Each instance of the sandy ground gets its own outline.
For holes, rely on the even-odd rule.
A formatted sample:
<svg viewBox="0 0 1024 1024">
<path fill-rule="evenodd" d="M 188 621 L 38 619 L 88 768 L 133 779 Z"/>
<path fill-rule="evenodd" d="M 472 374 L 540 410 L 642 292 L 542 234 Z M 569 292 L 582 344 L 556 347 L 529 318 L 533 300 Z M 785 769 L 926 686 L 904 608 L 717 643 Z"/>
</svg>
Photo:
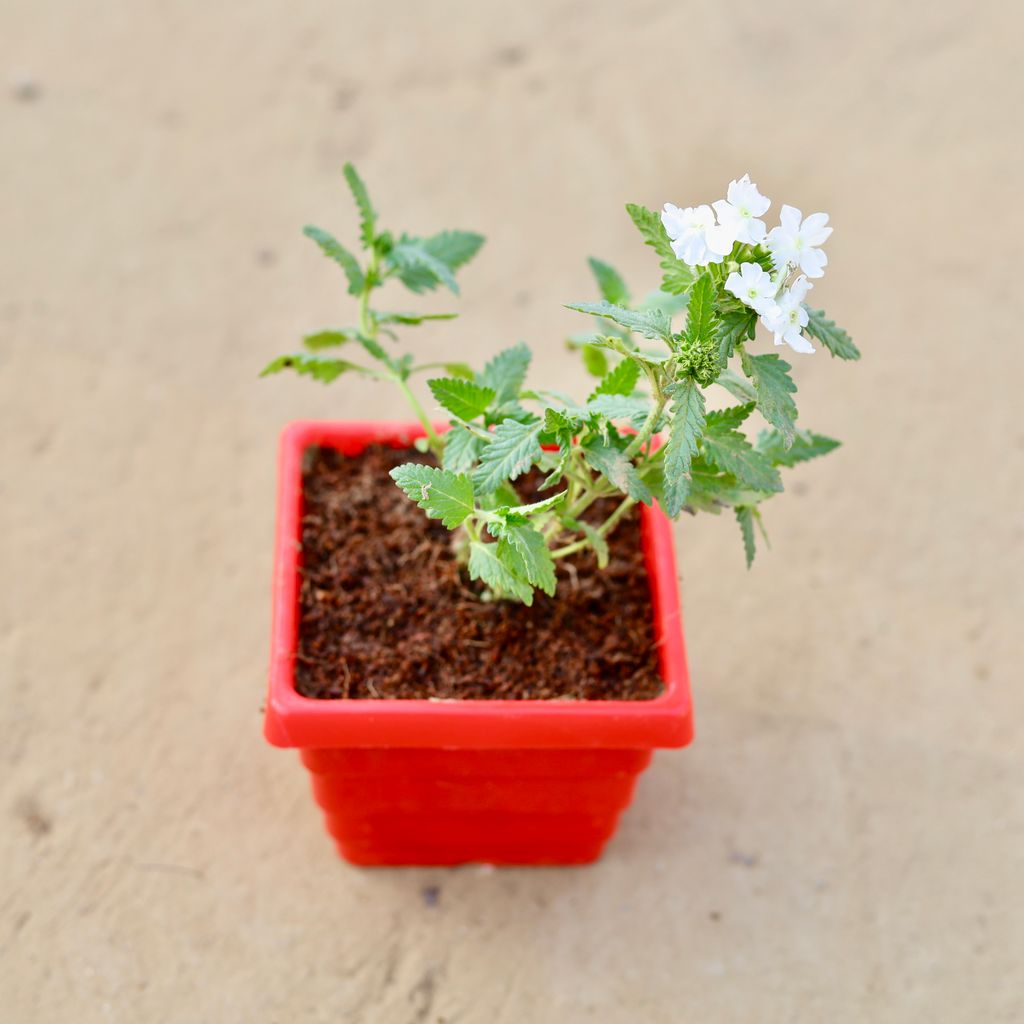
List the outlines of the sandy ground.
<svg viewBox="0 0 1024 1024">
<path fill-rule="evenodd" d="M 0 1016 L 6 1022 L 565 1022 L 1004 1022 L 1024 1020 L 1020 656 L 1024 551 L 1019 329 L 1021 76 L 1013 69 L 1024 18 L 1008 2 L 724 5 L 687 3 L 172 3 L 1 0 L 0 450 L 2 457 Z M 866 358 L 852 367 L 819 355 L 798 361 L 803 422 L 847 442 L 766 511 L 774 547 L 748 576 L 733 522 L 708 518 L 681 527 L 681 575 L 700 736 L 692 749 L 658 755 L 603 862 L 584 870 L 358 871 L 335 859 L 293 756 L 264 746 L 260 734 L 267 640 L 276 433 L 289 418 L 399 416 L 400 398 L 383 388 L 255 378 L 257 369 L 306 331 L 350 319 L 339 276 L 298 233 L 309 220 L 349 236 L 355 223 L 338 172 L 347 157 L 362 167 L 387 222 L 398 228 L 477 227 L 490 243 L 464 277 L 463 319 L 419 336 L 423 352 L 484 357 L 520 337 L 537 346 L 536 375 L 581 390 L 585 379 L 559 339 L 580 324 L 560 303 L 591 296 L 585 255 L 619 263 L 639 289 L 655 282 L 656 268 L 621 211 L 623 202 L 708 201 L 748 169 L 775 200 L 832 212 L 831 272 L 813 296 L 854 334 Z"/>
</svg>

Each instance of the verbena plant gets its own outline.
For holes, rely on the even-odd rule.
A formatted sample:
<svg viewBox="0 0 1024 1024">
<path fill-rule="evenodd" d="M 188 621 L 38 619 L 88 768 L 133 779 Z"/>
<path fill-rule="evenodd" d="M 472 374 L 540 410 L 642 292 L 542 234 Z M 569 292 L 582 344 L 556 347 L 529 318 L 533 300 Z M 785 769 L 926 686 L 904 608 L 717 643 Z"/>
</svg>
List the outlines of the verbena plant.
<svg viewBox="0 0 1024 1024">
<path fill-rule="evenodd" d="M 667 203 L 660 215 L 636 204 L 626 208 L 644 240 L 660 258 L 661 288 L 636 303 L 619 273 L 602 260 L 589 260 L 602 300 L 567 307 L 598 318 L 599 330 L 569 339 L 598 381 L 583 403 L 557 390 L 525 387 L 531 352 L 523 343 L 500 352 L 478 372 L 463 363 L 420 363 L 392 348 L 396 329 L 456 315 L 383 312 L 370 303 L 375 291 L 394 278 L 415 294 L 443 286 L 458 295 L 457 271 L 481 249 L 482 235 L 448 230 L 425 238 L 383 231 L 364 184 L 351 164 L 343 173 L 359 208 L 362 261 L 328 233 L 310 226 L 304 232 L 344 271 L 358 306 L 358 324 L 307 335 L 302 352 L 276 358 L 262 375 L 289 369 L 329 383 L 347 372 L 396 383 L 426 431 L 422 449 L 431 451 L 439 466 L 410 463 L 392 470 L 394 481 L 427 515 L 462 533 L 457 548 L 471 578 L 484 582 L 484 596 L 532 602 L 535 588 L 554 594 L 557 560 L 590 548 L 602 568 L 608 561 L 608 536 L 636 504 L 658 502 L 669 516 L 731 508 L 740 526 L 748 567 L 755 555 L 755 525 L 763 532 L 760 505 L 783 489 L 780 470 L 834 450 L 839 442 L 798 427 L 791 367 L 779 354 L 748 352 L 759 321 L 781 346 L 812 354 L 814 338 L 835 357 L 852 361 L 860 356 L 850 337 L 821 311 L 803 305 L 813 278 L 821 278 L 827 259 L 820 247 L 832 231 L 826 215 L 782 206 L 780 225 L 768 231 L 761 217 L 771 204 L 746 177 L 730 183 L 725 200 L 684 210 Z M 427 388 L 450 418 L 450 428 L 439 434 L 409 383 L 428 372 Z M 524 504 L 511 484 L 534 466 L 543 473 L 542 500 Z M 714 412 L 705 408 L 705 389 L 720 386 L 739 403 Z M 583 521 L 588 508 L 607 497 L 616 501 L 601 523 Z M 768 425 L 752 441 L 743 430 L 756 410 Z M 339 356 L 338 350 L 363 356 L 360 362 Z"/>
</svg>

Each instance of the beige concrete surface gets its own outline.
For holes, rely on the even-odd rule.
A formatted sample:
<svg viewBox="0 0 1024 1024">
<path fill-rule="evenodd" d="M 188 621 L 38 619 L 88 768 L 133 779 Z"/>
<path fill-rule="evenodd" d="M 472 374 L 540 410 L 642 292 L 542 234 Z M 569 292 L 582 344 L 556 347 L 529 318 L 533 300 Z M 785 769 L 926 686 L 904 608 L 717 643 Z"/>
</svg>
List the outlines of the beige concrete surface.
<svg viewBox="0 0 1024 1024">
<path fill-rule="evenodd" d="M 1023 1020 L 1022 589 L 1021 275 L 1020 7 L 1009 3 L 340 3 L 0 0 L 0 353 L 2 600 L 0 607 L 0 1019 L 11 1024 L 130 1022 L 517 1024 L 524 1022 L 1015 1022 Z M 463 319 L 418 336 L 421 350 L 480 359 L 520 337 L 537 347 L 535 375 L 581 390 L 585 380 L 559 338 L 581 325 L 560 303 L 589 297 L 588 253 L 619 263 L 638 289 L 656 282 L 656 266 L 620 210 L 624 202 L 709 201 L 746 170 L 774 200 L 833 214 L 829 274 L 813 294 L 863 347 L 861 364 L 796 358 L 803 422 L 847 442 L 766 511 L 773 547 L 748 576 L 731 520 L 686 521 L 680 532 L 681 573 L 699 736 L 691 750 L 658 756 L 604 861 L 586 870 L 354 870 L 335 859 L 293 755 L 264 747 L 260 733 L 267 642 L 276 432 L 289 418 L 402 415 L 399 397 L 382 388 L 254 376 L 303 332 L 350 319 L 339 275 L 298 233 L 308 220 L 349 235 L 355 223 L 338 172 L 349 157 L 364 170 L 386 222 L 400 229 L 479 228 L 490 242 L 464 277 Z"/>
</svg>

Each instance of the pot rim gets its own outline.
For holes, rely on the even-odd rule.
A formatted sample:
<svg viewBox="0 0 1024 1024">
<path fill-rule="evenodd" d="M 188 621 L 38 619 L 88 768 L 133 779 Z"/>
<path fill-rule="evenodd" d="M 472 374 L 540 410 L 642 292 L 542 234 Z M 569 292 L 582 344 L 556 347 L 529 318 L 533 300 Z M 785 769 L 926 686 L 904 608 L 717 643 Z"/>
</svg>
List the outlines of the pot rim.
<svg viewBox="0 0 1024 1024">
<path fill-rule="evenodd" d="M 692 707 L 682 625 L 671 522 L 657 505 L 641 508 L 641 534 L 649 582 L 664 693 L 648 701 L 544 701 L 403 699 L 387 700 L 328 700 L 303 697 L 294 687 L 294 666 L 297 647 L 303 456 L 308 447 L 320 444 L 353 456 L 374 442 L 405 448 L 426 433 L 420 423 L 400 421 L 330 421 L 304 420 L 287 424 L 280 436 L 273 592 L 272 646 L 264 732 L 272 746 L 305 748 L 376 747 L 505 749 L 509 748 L 630 748 L 681 747 L 692 740 Z M 435 425 L 439 432 L 450 426 L 444 422 Z"/>
</svg>

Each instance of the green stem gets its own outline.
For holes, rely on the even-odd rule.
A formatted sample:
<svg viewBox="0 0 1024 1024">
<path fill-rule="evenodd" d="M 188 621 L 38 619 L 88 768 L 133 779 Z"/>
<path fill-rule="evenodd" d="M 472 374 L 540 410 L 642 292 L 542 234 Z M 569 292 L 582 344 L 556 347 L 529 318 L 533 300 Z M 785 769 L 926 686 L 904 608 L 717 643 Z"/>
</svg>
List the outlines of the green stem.
<svg viewBox="0 0 1024 1024">
<path fill-rule="evenodd" d="M 371 292 L 378 285 L 379 262 L 379 254 L 374 247 L 370 254 L 359 302 L 359 314 L 360 330 L 362 334 L 374 341 L 378 340 L 379 326 L 371 311 L 369 303 Z M 424 409 L 411 390 L 406 380 L 397 373 L 392 373 L 388 376 L 395 381 L 410 407 L 423 427 L 432 453 L 440 462 L 443 452 L 443 444 Z"/>
<path fill-rule="evenodd" d="M 434 428 L 425 411 L 409 387 L 405 380 L 395 374 L 394 379 L 410 407 L 423 427 L 432 452 L 440 461 L 443 451 L 443 443 Z"/>
<path fill-rule="evenodd" d="M 605 537 L 612 532 L 624 516 L 636 503 L 636 499 L 627 496 L 600 527 L 596 530 L 600 536 Z M 585 538 L 555 550 L 551 554 L 552 558 L 562 558 L 582 550 L 589 545 L 589 541 Z"/>
<path fill-rule="evenodd" d="M 659 386 L 657 393 L 657 400 L 639 432 L 635 435 L 633 439 L 622 453 L 628 459 L 632 459 L 651 438 L 667 403 L 667 398 L 661 391 Z"/>
</svg>

